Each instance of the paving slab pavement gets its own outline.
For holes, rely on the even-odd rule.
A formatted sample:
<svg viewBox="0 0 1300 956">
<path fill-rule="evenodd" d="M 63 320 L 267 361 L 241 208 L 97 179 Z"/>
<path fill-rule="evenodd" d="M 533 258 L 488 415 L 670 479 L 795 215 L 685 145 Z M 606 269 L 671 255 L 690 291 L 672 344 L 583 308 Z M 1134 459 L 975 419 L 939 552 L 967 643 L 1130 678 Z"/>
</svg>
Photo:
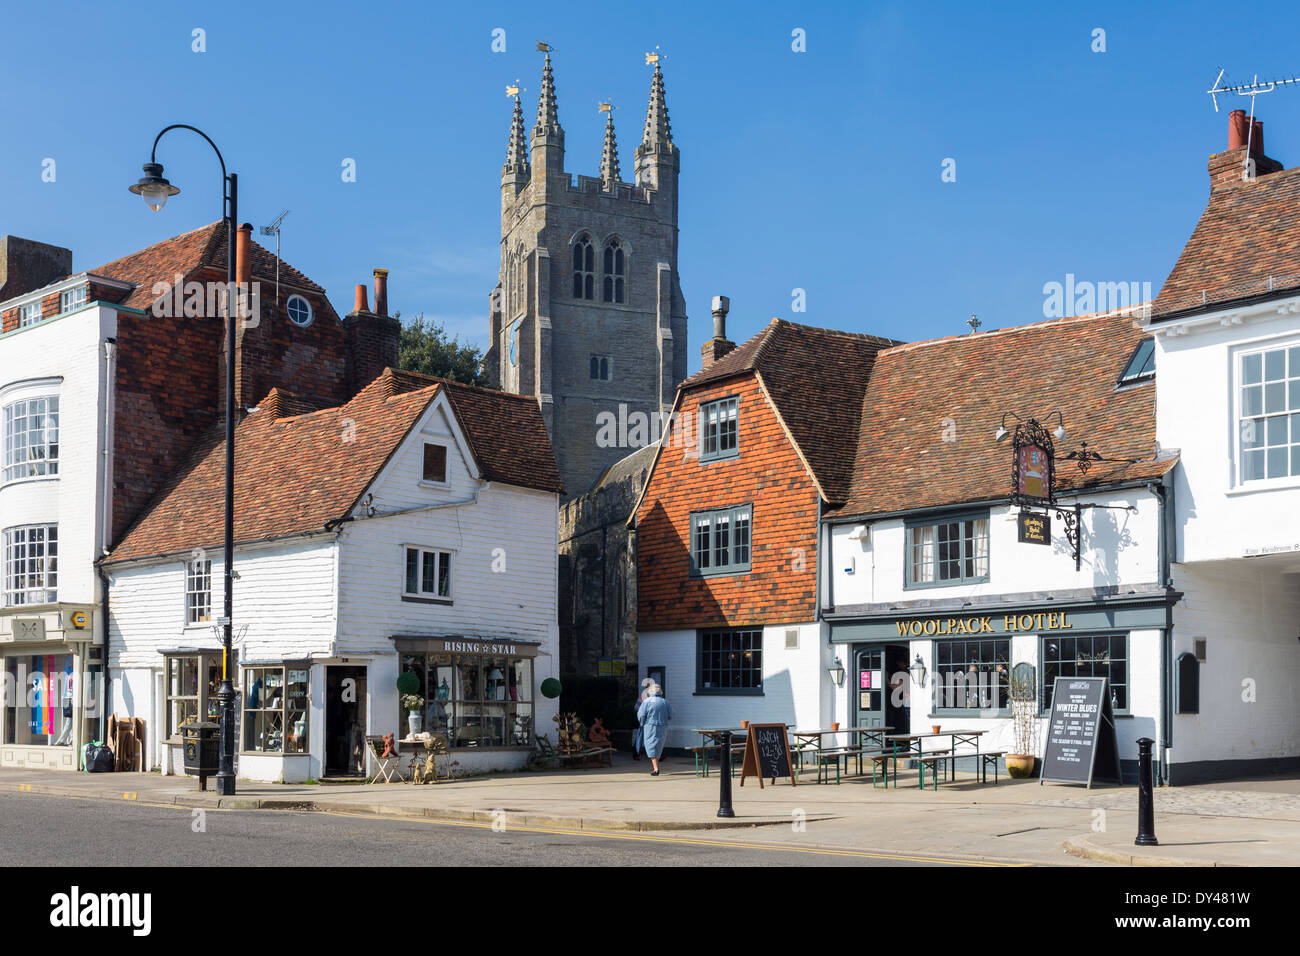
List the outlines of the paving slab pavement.
<svg viewBox="0 0 1300 956">
<path fill-rule="evenodd" d="M 275 785 L 240 781 L 235 798 L 199 791 L 193 778 L 140 774 L 97 775 L 35 770 L 0 770 L 0 789 L 54 795 L 123 799 L 217 810 L 290 809 L 579 830 L 674 832 L 726 829 L 727 839 L 819 845 L 1055 864 L 1107 863 L 1129 865 L 1289 865 L 1300 850 L 1300 779 L 1192 787 L 1157 790 L 1155 797 L 1158 847 L 1136 848 L 1136 787 L 1091 789 L 1004 779 L 983 786 L 967 773 L 935 790 L 917 790 L 914 775 L 902 777 L 899 788 L 873 789 L 870 778 L 846 777 L 840 785 L 781 781 L 760 789 L 754 780 L 733 779 L 734 820 L 717 818 L 719 777 L 696 778 L 690 761 L 668 760 L 660 777 L 650 777 L 647 765 L 619 757 L 612 768 L 492 775 L 419 786 L 408 784 Z"/>
</svg>

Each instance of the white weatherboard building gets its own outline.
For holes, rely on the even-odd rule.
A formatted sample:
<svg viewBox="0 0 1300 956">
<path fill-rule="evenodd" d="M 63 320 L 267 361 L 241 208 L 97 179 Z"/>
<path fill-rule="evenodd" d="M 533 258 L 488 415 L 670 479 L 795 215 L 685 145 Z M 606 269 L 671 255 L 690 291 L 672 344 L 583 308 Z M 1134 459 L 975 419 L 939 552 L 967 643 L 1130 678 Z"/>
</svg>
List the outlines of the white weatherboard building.
<svg viewBox="0 0 1300 956">
<path fill-rule="evenodd" d="M 363 743 L 366 735 L 409 736 L 415 715 L 420 729 L 445 734 L 460 772 L 522 767 L 538 728 L 548 729 L 557 704 L 539 694 L 542 680 L 558 675 L 556 614 L 558 475 L 535 400 L 388 371 L 343 407 L 293 415 L 291 396 L 275 391 L 238 427 L 234 612 L 239 721 L 237 775 L 248 780 L 295 782 L 374 770 Z M 149 759 L 166 772 L 180 771 L 180 732 L 189 721 L 215 718 L 221 656 L 214 610 L 221 608 L 221 442 L 207 444 L 104 564 L 111 580 L 113 703 L 119 711 L 146 717 L 164 730 Z M 397 678 L 406 671 L 416 675 L 421 705 L 412 713 L 398 701 Z"/>
</svg>

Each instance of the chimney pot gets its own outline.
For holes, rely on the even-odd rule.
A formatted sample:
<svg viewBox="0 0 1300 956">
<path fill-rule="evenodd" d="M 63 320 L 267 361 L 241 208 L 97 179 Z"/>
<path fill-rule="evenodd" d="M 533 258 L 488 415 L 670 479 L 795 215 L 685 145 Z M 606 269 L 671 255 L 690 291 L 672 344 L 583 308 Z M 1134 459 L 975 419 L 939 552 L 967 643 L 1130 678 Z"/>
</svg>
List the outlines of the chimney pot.
<svg viewBox="0 0 1300 956">
<path fill-rule="evenodd" d="M 369 308 L 367 298 L 367 286 L 364 284 L 357 284 L 355 288 L 355 296 L 354 313 L 361 313 L 369 312 Z"/>
<path fill-rule="evenodd" d="M 1246 147 L 1250 128 L 1250 124 L 1244 109 L 1230 111 L 1229 118 L 1229 131 L 1228 150 Z"/>
<path fill-rule="evenodd" d="M 244 223 L 238 227 L 236 239 L 236 261 L 235 276 L 236 282 L 241 288 L 245 288 L 251 280 L 251 237 L 253 226 L 249 223 Z"/>
<path fill-rule="evenodd" d="M 713 335 L 714 339 L 726 339 L 725 324 L 730 305 L 729 297 L 720 295 L 712 297 L 712 313 L 714 320 Z"/>
<path fill-rule="evenodd" d="M 387 284 L 388 270 L 375 268 L 374 273 L 374 280 L 375 290 L 374 294 L 375 304 L 375 312 L 379 315 L 387 317 L 388 313 L 388 307 Z"/>
<path fill-rule="evenodd" d="M 1262 121 L 1257 119 L 1253 121 L 1253 129 L 1250 144 L 1250 153 L 1255 154 L 1264 155 L 1264 142 L 1262 125 Z"/>
</svg>

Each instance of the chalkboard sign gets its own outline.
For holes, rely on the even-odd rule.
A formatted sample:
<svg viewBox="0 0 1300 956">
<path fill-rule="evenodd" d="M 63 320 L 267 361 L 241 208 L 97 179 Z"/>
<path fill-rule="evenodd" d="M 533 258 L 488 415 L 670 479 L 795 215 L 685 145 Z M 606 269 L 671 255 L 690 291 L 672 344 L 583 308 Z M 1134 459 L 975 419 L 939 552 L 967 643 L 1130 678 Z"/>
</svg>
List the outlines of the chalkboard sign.
<svg viewBox="0 0 1300 956">
<path fill-rule="evenodd" d="M 765 776 L 775 783 L 777 777 L 789 777 L 793 786 L 797 784 L 791 769 L 792 764 L 785 723 L 757 724 L 752 723 L 748 726 L 740 783 L 742 787 L 747 776 L 756 776 L 762 789 Z"/>
<path fill-rule="evenodd" d="M 1090 788 L 1095 778 L 1121 783 L 1115 727 L 1107 678 L 1102 677 L 1056 677 L 1054 684 L 1051 711 L 1039 784 L 1049 781 L 1086 784 Z"/>
</svg>

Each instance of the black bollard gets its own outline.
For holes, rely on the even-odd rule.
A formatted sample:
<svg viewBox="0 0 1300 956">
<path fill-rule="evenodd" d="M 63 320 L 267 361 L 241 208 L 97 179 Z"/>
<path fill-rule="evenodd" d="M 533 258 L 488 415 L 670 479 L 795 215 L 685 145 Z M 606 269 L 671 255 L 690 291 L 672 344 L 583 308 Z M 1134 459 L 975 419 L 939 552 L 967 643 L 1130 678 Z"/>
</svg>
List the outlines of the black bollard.
<svg viewBox="0 0 1300 956">
<path fill-rule="evenodd" d="M 717 816 L 721 818 L 734 818 L 735 814 L 732 805 L 731 758 L 731 732 L 727 730 L 719 733 L 716 738 L 719 746 L 720 766 L 720 801 Z"/>
<path fill-rule="evenodd" d="M 1134 845 L 1145 846 L 1158 846 L 1158 841 L 1154 832 L 1152 748 L 1154 742 L 1151 738 L 1143 737 L 1136 741 L 1139 747 L 1138 833 Z"/>
</svg>

